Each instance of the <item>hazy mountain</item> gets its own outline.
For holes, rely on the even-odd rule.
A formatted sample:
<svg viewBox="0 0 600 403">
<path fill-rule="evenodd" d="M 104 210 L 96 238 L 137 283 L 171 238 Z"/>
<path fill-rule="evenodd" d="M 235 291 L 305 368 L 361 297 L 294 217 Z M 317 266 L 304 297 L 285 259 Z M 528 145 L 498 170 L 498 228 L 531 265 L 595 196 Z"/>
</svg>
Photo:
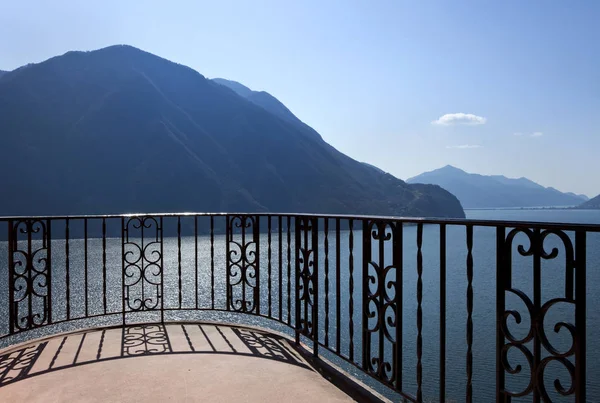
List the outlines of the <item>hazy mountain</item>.
<svg viewBox="0 0 600 403">
<path fill-rule="evenodd" d="M 578 208 L 583 209 L 600 209 L 600 195 L 597 196 L 579 205 Z"/>
<path fill-rule="evenodd" d="M 513 179 L 498 175 L 488 176 L 468 173 L 452 166 L 448 166 L 416 176 L 407 180 L 408 183 L 417 183 L 436 184 L 456 195 L 464 208 L 495 208 L 518 207 L 575 206 L 585 200 L 583 197 L 567 193 L 563 193 L 551 187 L 546 188 L 526 178 Z"/>
<path fill-rule="evenodd" d="M 4 172 L 0 214 L 12 215 L 192 211 L 275 211 L 464 217 L 462 207 L 454 196 L 437 186 L 410 185 L 390 175 L 380 173 L 342 154 L 321 139 L 319 135 L 295 117 L 272 111 L 273 104 L 251 92 L 244 96 L 206 78 L 194 70 L 128 46 L 114 46 L 91 52 L 73 52 L 15 70 L 0 80 L 0 150 L 7 150 L 0 159 L 0 172 Z"/>
<path fill-rule="evenodd" d="M 0 70 L 0 78 L 7 73 L 9 72 L 7 71 Z"/>
<path fill-rule="evenodd" d="M 590 200 L 590 199 L 587 195 L 581 194 L 576 194 L 572 192 L 566 192 L 565 194 L 576 197 L 578 197 L 583 200 L 586 201 Z"/>
</svg>

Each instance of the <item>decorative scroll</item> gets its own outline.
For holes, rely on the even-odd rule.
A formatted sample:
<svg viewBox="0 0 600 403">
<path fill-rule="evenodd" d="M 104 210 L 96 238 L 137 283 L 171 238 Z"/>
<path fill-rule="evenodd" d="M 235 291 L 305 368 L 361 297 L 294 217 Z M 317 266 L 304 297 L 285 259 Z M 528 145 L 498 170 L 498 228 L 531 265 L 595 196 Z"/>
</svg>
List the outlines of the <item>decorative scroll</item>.
<svg viewBox="0 0 600 403">
<path fill-rule="evenodd" d="M 42 352 L 47 343 L 46 342 L 35 345 L 26 347 L 20 350 L 0 355 L 0 387 L 8 384 L 25 378 Z"/>
<path fill-rule="evenodd" d="M 163 325 L 158 324 L 156 325 L 151 325 L 129 326 L 124 328 L 123 335 L 123 356 L 142 355 L 150 354 L 169 353 L 171 349 L 167 333 Z"/>
<path fill-rule="evenodd" d="M 9 260 L 10 280 L 9 284 L 10 312 L 10 332 L 14 333 L 27 330 L 46 325 L 52 322 L 51 313 L 51 261 L 50 220 L 31 220 L 9 221 Z"/>
<path fill-rule="evenodd" d="M 297 292 L 296 305 L 296 329 L 298 333 L 315 340 L 318 333 L 316 328 L 318 324 L 318 304 L 316 291 L 318 278 L 317 257 L 318 248 L 317 237 L 317 219 L 309 217 L 297 217 L 295 226 L 296 274 L 296 288 Z"/>
<path fill-rule="evenodd" d="M 163 306 L 162 284 L 163 280 L 162 220 L 149 216 L 144 217 L 133 217 L 126 220 L 123 225 L 123 264 L 124 312 L 135 311 L 161 310 Z"/>
<path fill-rule="evenodd" d="M 227 293 L 228 309 L 245 313 L 260 313 L 259 298 L 259 216 L 252 216 L 240 215 L 227 217 L 227 240 L 226 244 L 227 268 Z"/>
<path fill-rule="evenodd" d="M 569 379 L 555 379 L 553 383 L 554 393 L 564 396 L 573 396 L 578 402 L 585 380 L 576 379 L 576 371 L 580 365 L 577 352 L 581 346 L 584 327 L 580 330 L 576 326 L 575 315 L 569 323 L 547 315 L 550 309 L 555 306 L 572 306 L 578 312 L 586 306 L 578 306 L 578 300 L 586 295 L 574 294 L 575 271 L 580 270 L 577 281 L 585 283 L 585 256 L 579 256 L 580 260 L 576 261 L 574 246 L 570 237 L 564 231 L 551 229 L 543 230 L 537 229 L 533 230 L 516 228 L 509 232 L 501 246 L 499 264 L 499 299 L 503 308 L 498 312 L 499 325 L 498 329 L 501 346 L 498 365 L 502 373 L 499 389 L 500 396 L 520 397 L 533 394 L 534 400 L 552 401 L 549 395 L 550 385 L 545 384 L 545 371 L 550 363 L 563 367 L 569 375 Z M 541 260 L 550 260 L 559 257 L 559 249 L 553 248 L 549 253 L 544 246 L 544 242 L 551 235 L 559 239 L 564 247 L 565 271 L 565 284 L 561 295 L 542 301 L 542 277 Z M 514 238 L 518 234 L 524 234 L 528 239 L 529 247 L 519 244 L 517 248 L 519 255 L 533 258 L 533 292 L 531 296 L 514 286 L 512 282 L 512 251 Z M 569 347 L 562 352 L 549 340 L 545 328 L 549 323 L 554 332 L 569 339 Z M 504 379 L 508 375 L 527 376 L 526 386 L 519 390 L 513 391 L 505 389 Z M 529 317 L 530 325 L 524 337 L 517 337 L 508 323 L 514 321 L 518 326 L 522 321 L 524 316 Z M 509 294 L 515 296 L 527 307 L 524 312 L 506 309 L 505 297 Z M 515 365 L 514 358 L 520 356 L 525 365 Z M 577 288 L 585 293 L 585 286 Z M 582 244 L 585 252 L 585 237 Z M 543 295 L 549 295 L 546 290 Z"/>
<path fill-rule="evenodd" d="M 363 369 L 381 381 L 392 387 L 400 387 L 398 380 L 401 369 L 401 362 L 398 362 L 398 334 L 401 330 L 398 308 L 398 300 L 401 296 L 401 283 L 398 288 L 397 280 L 401 270 L 401 250 L 402 244 L 399 240 L 398 225 L 393 222 L 364 220 L 363 225 L 363 283 L 362 287 L 363 301 Z M 392 254 L 386 259 L 385 248 L 391 248 Z"/>
</svg>

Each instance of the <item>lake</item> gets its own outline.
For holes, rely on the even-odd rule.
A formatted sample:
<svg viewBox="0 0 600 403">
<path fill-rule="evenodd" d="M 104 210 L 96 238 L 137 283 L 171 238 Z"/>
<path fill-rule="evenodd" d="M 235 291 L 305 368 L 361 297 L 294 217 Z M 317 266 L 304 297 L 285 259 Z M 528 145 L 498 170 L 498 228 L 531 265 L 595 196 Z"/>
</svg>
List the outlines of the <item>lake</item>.
<svg viewBox="0 0 600 403">
<path fill-rule="evenodd" d="M 474 400 L 484 402 L 495 400 L 495 322 L 496 238 L 495 229 L 476 227 L 474 231 L 473 384 Z M 466 293 L 467 285 L 466 268 L 467 246 L 464 226 L 449 226 L 447 230 L 447 330 L 446 389 L 448 398 L 463 402 L 466 388 Z M 216 234 L 214 245 L 214 289 L 211 283 L 211 262 L 210 237 L 198 237 L 198 270 L 196 270 L 195 237 L 181 237 L 182 306 L 185 310 L 168 313 L 166 319 L 235 319 L 234 315 L 195 312 L 186 308 L 202 307 L 212 306 L 211 290 L 215 290 L 215 308 L 225 308 L 225 237 Z M 439 226 L 425 224 L 423 232 L 423 332 L 423 392 L 426 401 L 437 401 L 439 381 Z M 345 230 L 340 235 L 340 336 L 340 350 L 348 357 L 351 336 L 354 344 L 354 360 L 360 362 L 362 307 L 361 289 L 362 257 L 360 232 L 355 230 L 352 252 L 353 265 L 350 261 L 350 232 Z M 403 388 L 413 395 L 416 391 L 416 313 L 417 309 L 416 226 L 405 226 L 403 240 Z M 589 380 L 600 379 L 600 338 L 592 331 L 600 325 L 600 311 L 594 308 L 600 305 L 600 234 L 589 234 L 587 253 L 587 318 L 588 322 L 587 357 L 588 401 L 599 401 L 600 385 Z M 261 234 L 260 255 L 261 312 L 267 313 L 269 302 L 267 291 L 271 283 L 271 314 L 287 322 L 289 311 L 293 320 L 293 279 L 290 287 L 292 304 L 288 306 L 287 245 L 284 232 L 282 247 L 282 288 L 279 292 L 279 240 L 274 234 L 271 244 L 271 277 L 267 275 L 269 266 L 267 236 Z M 479 219 L 600 224 L 600 210 L 466 210 L 468 218 Z M 325 344 L 325 320 L 329 321 L 327 343 L 335 348 L 336 322 L 335 289 L 336 274 L 334 260 L 335 232 L 328 233 L 329 309 L 325 312 L 325 265 L 324 232 L 319 235 L 319 340 Z M 89 239 L 88 244 L 88 314 L 102 314 L 104 309 L 102 289 L 103 273 L 102 239 Z M 85 316 L 83 239 L 71 239 L 69 243 L 70 289 L 71 317 Z M 106 243 L 107 312 L 119 312 L 121 308 L 121 239 L 109 238 Z M 164 303 L 167 308 L 179 308 L 178 282 L 179 260 L 177 238 L 165 237 L 163 245 L 164 287 Z M 557 238 L 548 237 L 545 244 L 547 251 L 556 246 L 560 251 L 558 259 L 543 261 L 542 270 L 543 301 L 564 293 L 564 248 Z M 52 242 L 53 276 L 53 319 L 58 320 L 66 318 L 65 261 L 65 241 L 59 239 Z M 513 282 L 530 294 L 532 287 L 531 258 L 513 254 Z M 6 334 L 8 327 L 6 274 L 0 275 L 0 334 Z M 573 310 L 559 306 L 548 315 L 549 322 L 569 320 Z M 552 390 L 552 376 L 557 375 L 567 387 L 570 379 L 564 369 L 548 369 L 546 385 Z M 350 336 L 349 285 L 351 265 L 354 279 L 353 312 L 354 332 Z M 545 327 L 550 340 L 559 347 L 568 347 L 564 332 L 555 335 L 550 324 Z M 0 268 L 7 267 L 7 242 L 0 242 Z M 522 325 L 512 324 L 510 330 L 523 337 L 529 321 L 525 317 Z M 507 377 L 507 386 L 517 389 L 523 385 L 523 377 Z M 507 304 L 524 313 L 525 307 L 507 297 Z M 92 324 L 119 323 L 118 317 L 111 320 L 97 319 Z M 264 325 L 265 321 L 246 317 L 242 322 Z M 508 358 L 527 367 L 526 362 L 516 355 Z M 516 236 L 513 249 L 520 243 L 528 245 L 524 238 Z M 288 332 L 284 327 L 270 324 L 277 330 Z M 360 376 L 359 371 L 347 366 L 347 370 Z M 281 295 L 283 309 L 279 312 L 278 301 Z M 293 234 L 290 246 L 293 261 Z M 292 260 L 290 264 L 292 276 L 295 268 Z M 556 394 L 550 394 L 553 399 L 560 400 Z M 384 254 L 389 257 L 389 245 Z M 43 330 L 31 334 L 44 334 Z"/>
</svg>

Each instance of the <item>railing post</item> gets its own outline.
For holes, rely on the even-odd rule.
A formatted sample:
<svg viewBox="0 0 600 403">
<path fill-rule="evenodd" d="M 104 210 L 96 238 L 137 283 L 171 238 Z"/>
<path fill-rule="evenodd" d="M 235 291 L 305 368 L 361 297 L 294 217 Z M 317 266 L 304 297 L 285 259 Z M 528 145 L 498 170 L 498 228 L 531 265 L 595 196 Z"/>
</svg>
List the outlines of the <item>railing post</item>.
<svg viewBox="0 0 600 403">
<path fill-rule="evenodd" d="M 369 303 L 370 299 L 369 280 L 369 264 L 372 259 L 371 256 L 371 240 L 369 220 L 362 220 L 362 286 L 362 365 L 362 369 L 368 373 L 370 368 L 369 362 L 371 345 L 371 335 L 369 323 Z M 381 273 L 377 273 L 378 277 Z"/>
<path fill-rule="evenodd" d="M 12 335 L 15 331 L 14 325 L 14 321 L 16 317 L 14 310 L 14 306 L 13 302 L 14 298 L 14 286 L 13 282 L 14 260 L 14 251 L 16 248 L 15 243 L 15 239 L 13 239 L 13 222 L 11 219 L 8 223 L 8 272 L 7 270 L 8 277 L 7 277 L 9 293 L 8 295 L 9 301 L 9 331 Z"/>
<path fill-rule="evenodd" d="M 586 402 L 586 301 L 586 264 L 587 260 L 586 251 L 586 231 L 577 231 L 575 235 L 575 261 L 576 265 L 575 276 L 575 300 L 576 304 L 575 313 L 575 326 L 576 330 L 575 351 L 575 394 L 576 402 Z"/>
<path fill-rule="evenodd" d="M 502 364 L 502 349 L 504 345 L 504 338 L 502 330 L 503 315 L 505 310 L 505 290 L 507 286 L 506 281 L 506 265 L 504 264 L 505 258 L 505 227 L 496 227 L 496 402 L 504 402 L 505 377 L 504 368 Z"/>
</svg>

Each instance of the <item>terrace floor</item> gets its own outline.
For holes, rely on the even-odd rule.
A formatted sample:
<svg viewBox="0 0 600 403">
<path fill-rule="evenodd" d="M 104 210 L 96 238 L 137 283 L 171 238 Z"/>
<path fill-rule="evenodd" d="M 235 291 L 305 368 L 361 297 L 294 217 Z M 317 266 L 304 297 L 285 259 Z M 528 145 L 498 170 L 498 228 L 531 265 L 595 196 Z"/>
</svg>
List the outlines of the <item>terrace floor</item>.
<svg viewBox="0 0 600 403">
<path fill-rule="evenodd" d="M 348 395 L 327 380 L 283 337 L 252 328 L 203 323 L 180 323 L 176 324 L 149 324 L 95 329 L 54 336 L 0 350 L 0 402 L 163 402 L 192 402 L 196 401 L 225 402 L 235 401 L 336 402 L 353 401 Z"/>
</svg>

